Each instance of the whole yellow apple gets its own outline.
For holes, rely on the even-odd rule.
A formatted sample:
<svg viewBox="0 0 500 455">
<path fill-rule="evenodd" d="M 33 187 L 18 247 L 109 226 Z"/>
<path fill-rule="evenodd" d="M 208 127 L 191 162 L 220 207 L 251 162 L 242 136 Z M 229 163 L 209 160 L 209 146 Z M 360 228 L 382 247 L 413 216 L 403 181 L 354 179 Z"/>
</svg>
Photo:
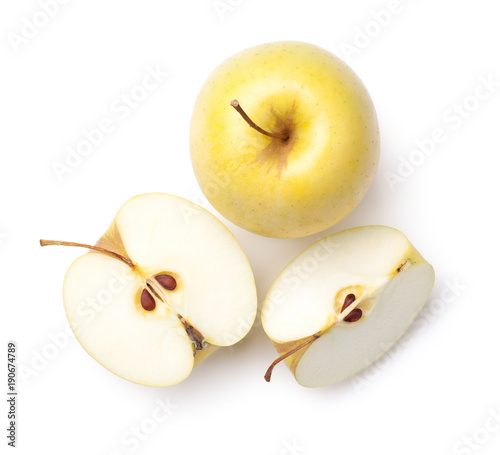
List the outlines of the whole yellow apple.
<svg viewBox="0 0 500 455">
<path fill-rule="evenodd" d="M 212 205 L 227 219 L 247 230 L 269 237 L 286 238 L 306 236 L 327 229 L 350 213 L 366 193 L 375 175 L 379 157 L 379 132 L 375 109 L 366 88 L 350 68 L 330 52 L 311 44 L 299 42 L 274 42 L 247 49 L 231 57 L 216 68 L 203 85 L 193 109 L 190 131 L 190 149 L 194 171 L 203 192 Z"/>
</svg>

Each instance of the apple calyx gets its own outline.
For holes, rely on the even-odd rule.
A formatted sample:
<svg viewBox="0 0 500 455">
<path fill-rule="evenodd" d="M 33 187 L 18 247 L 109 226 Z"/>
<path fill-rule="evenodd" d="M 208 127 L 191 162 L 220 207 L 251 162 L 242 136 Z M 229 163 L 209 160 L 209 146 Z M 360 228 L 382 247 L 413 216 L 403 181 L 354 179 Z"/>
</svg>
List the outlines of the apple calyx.
<svg viewBox="0 0 500 455">
<path fill-rule="evenodd" d="M 356 296 L 350 292 L 345 298 L 340 314 L 337 319 L 327 330 L 329 330 L 337 324 L 342 321 L 350 323 L 356 322 L 361 319 L 363 314 L 361 309 L 355 307 L 360 303 L 360 301 L 356 302 Z M 279 363 L 283 360 L 301 350 L 320 337 L 325 331 L 323 331 L 312 335 L 305 341 L 299 344 L 282 355 L 272 362 L 264 376 L 265 382 L 270 382 L 273 369 Z"/>
<path fill-rule="evenodd" d="M 196 356 L 197 352 L 202 350 L 208 348 L 209 344 L 204 338 L 202 334 L 198 330 L 188 323 L 186 321 L 180 314 L 178 317 L 185 329 L 194 346 L 193 356 Z"/>
<path fill-rule="evenodd" d="M 153 311 L 156 307 L 156 298 L 170 308 L 170 306 L 161 295 L 161 291 L 155 289 L 157 283 L 163 288 L 169 291 L 175 290 L 177 286 L 177 280 L 171 275 L 166 273 L 162 273 L 154 277 L 156 284 L 151 279 L 144 277 L 145 286 L 140 296 L 140 303 L 142 308 L 148 312 Z M 85 248 L 101 253 L 122 261 L 142 276 L 142 274 L 136 265 L 128 258 L 120 254 L 102 247 L 74 242 L 47 240 L 40 239 L 40 246 L 69 246 Z M 198 330 L 188 323 L 182 315 L 178 314 L 177 315 L 193 344 L 193 357 L 199 351 L 208 348 L 209 344 Z"/>
<path fill-rule="evenodd" d="M 240 104 L 238 100 L 235 99 L 230 102 L 230 104 L 242 117 L 248 124 L 251 127 L 261 133 L 269 137 L 280 139 L 285 142 L 289 139 L 289 134 L 283 133 L 271 133 L 263 129 L 257 125 L 252 121 L 243 109 Z"/>
<path fill-rule="evenodd" d="M 400 264 L 396 270 L 396 273 L 399 273 L 407 268 L 411 265 L 415 263 L 416 262 L 409 257 L 408 257 Z"/>
</svg>

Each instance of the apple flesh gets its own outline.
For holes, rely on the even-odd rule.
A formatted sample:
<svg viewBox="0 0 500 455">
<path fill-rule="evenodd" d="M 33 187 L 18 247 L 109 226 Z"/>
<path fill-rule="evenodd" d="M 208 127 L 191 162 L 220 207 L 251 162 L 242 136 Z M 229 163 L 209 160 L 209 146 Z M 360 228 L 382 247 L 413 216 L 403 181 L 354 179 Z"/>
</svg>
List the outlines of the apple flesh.
<svg viewBox="0 0 500 455">
<path fill-rule="evenodd" d="M 324 230 L 339 221 L 352 211 L 366 193 L 375 175 L 379 157 L 379 129 L 374 106 L 364 84 L 347 65 L 331 53 L 314 45 L 300 42 L 274 42 L 247 49 L 231 57 L 214 70 L 202 87 L 193 109 L 190 131 L 190 146 L 193 169 L 203 192 L 212 205 L 226 218 L 243 228 L 264 236 L 284 238 L 300 237 Z M 247 116 L 235 111 L 239 106 Z M 249 121 L 260 128 L 251 127 Z"/>
<path fill-rule="evenodd" d="M 252 272 L 245 256 L 236 240 L 226 227 L 212 214 L 187 200 L 166 194 L 153 193 L 133 197 L 122 206 L 108 230 L 95 246 L 41 240 L 42 245 L 57 244 L 90 247 L 90 252 L 75 260 L 65 276 L 63 294 L 65 310 L 74 333 L 85 350 L 101 364 L 114 373 L 133 382 L 153 386 L 168 386 L 179 382 L 188 376 L 196 364 L 220 347 L 234 344 L 245 336 L 253 324 L 257 307 L 256 291 Z"/>
<path fill-rule="evenodd" d="M 281 356 L 271 366 L 265 377 L 269 381 L 272 369 L 280 361 L 284 361 L 300 384 L 307 387 L 320 387 L 340 381 L 358 372 L 372 363 L 393 345 L 409 326 L 428 298 L 434 284 L 434 270 L 417 251 L 402 233 L 392 228 L 381 226 L 367 226 L 347 230 L 328 237 L 315 244 L 296 257 L 282 272 L 274 282 L 264 302 L 262 313 L 263 328 Z M 310 274 L 303 273 L 304 269 L 311 270 Z"/>
</svg>

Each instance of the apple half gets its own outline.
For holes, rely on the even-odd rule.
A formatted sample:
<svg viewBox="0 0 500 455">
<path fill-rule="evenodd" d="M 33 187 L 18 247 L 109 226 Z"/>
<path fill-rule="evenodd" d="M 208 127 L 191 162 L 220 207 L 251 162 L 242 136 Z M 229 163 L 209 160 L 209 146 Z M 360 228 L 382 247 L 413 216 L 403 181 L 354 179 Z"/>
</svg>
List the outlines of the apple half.
<svg viewBox="0 0 500 455">
<path fill-rule="evenodd" d="M 307 387 L 320 387 L 340 381 L 358 372 L 372 363 L 393 345 L 409 326 L 427 300 L 434 284 L 434 272 L 432 267 L 417 251 L 403 234 L 395 229 L 383 226 L 365 226 L 351 229 L 329 236 L 313 245 L 298 256 L 282 271 L 267 294 L 262 311 L 262 326 L 281 356 L 272 363 L 264 378 L 269 382 L 272 370 L 277 363 L 284 361 L 294 375 L 298 383 Z"/>
<path fill-rule="evenodd" d="M 65 310 L 74 333 L 85 350 L 108 370 L 130 381 L 151 386 L 167 386 L 180 382 L 189 375 L 194 366 L 218 348 L 236 343 L 248 333 L 255 319 L 257 307 L 256 289 L 252 272 L 245 255 L 233 235 L 216 217 L 204 209 L 179 197 L 158 193 L 135 196 L 122 206 L 109 228 L 95 246 L 53 241 L 41 241 L 42 245 L 86 246 L 90 251 L 73 262 L 66 274 L 63 294 Z"/>
</svg>

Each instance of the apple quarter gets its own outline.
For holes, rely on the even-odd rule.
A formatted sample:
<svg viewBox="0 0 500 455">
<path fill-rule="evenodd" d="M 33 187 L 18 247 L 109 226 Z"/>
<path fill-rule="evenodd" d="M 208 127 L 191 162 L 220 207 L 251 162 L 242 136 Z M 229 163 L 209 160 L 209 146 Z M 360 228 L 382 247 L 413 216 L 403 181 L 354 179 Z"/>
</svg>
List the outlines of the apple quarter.
<svg viewBox="0 0 500 455">
<path fill-rule="evenodd" d="M 277 361 L 284 360 L 299 383 L 307 387 L 318 387 L 341 381 L 368 366 L 390 348 L 409 326 L 427 300 L 434 284 L 434 271 L 400 231 L 384 226 L 366 226 L 350 229 L 330 236 L 318 242 L 296 257 L 281 273 L 272 285 L 265 300 L 262 311 L 263 328 L 273 343 L 281 357 L 275 361 L 266 375 L 268 381 L 272 370 Z M 301 273 L 301 279 L 297 279 L 297 271 L 303 269 L 304 264 L 314 262 L 315 266 L 309 275 Z"/>
</svg>

